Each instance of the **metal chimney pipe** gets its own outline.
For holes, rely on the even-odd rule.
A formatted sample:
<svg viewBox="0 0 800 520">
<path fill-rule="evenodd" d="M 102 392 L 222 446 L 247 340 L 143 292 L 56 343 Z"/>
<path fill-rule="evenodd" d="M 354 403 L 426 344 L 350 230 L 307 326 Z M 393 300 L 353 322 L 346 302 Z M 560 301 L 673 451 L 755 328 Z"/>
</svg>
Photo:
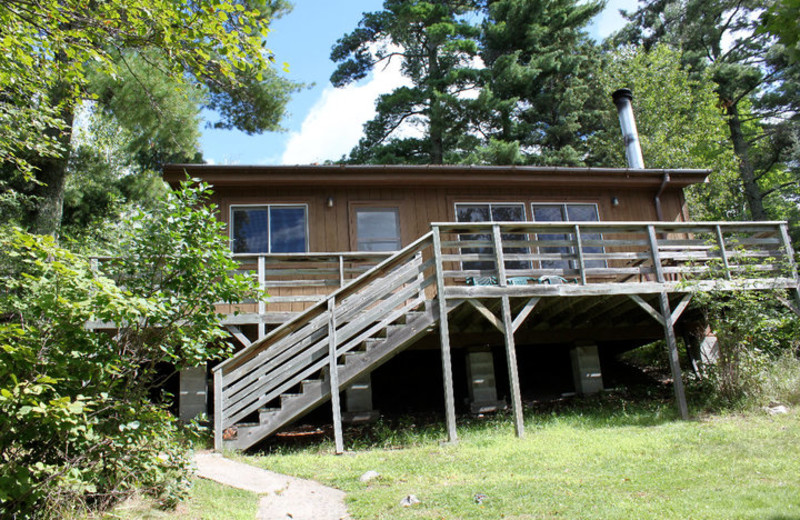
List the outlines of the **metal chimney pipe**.
<svg viewBox="0 0 800 520">
<path fill-rule="evenodd" d="M 617 109 L 624 142 L 627 163 L 629 168 L 634 169 L 644 169 L 644 163 L 638 136 L 638 133 L 631 103 L 633 97 L 630 89 L 624 88 L 616 91 L 612 94 L 612 98 Z"/>
</svg>

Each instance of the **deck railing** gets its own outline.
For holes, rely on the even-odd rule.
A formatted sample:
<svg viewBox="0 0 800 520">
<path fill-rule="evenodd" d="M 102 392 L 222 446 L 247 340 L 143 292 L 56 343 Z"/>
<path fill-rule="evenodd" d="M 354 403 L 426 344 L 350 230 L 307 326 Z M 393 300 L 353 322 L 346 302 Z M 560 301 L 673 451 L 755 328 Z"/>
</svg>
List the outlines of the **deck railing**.
<svg viewBox="0 0 800 520">
<path fill-rule="evenodd" d="M 548 284 L 572 284 L 581 285 L 654 282 L 658 283 L 712 280 L 752 280 L 775 279 L 796 282 L 798 276 L 785 222 L 750 222 L 740 223 L 718 222 L 680 223 L 646 222 L 587 222 L 527 223 L 436 223 L 432 225 L 441 238 L 443 273 L 447 285 L 485 285 Z"/>
</svg>

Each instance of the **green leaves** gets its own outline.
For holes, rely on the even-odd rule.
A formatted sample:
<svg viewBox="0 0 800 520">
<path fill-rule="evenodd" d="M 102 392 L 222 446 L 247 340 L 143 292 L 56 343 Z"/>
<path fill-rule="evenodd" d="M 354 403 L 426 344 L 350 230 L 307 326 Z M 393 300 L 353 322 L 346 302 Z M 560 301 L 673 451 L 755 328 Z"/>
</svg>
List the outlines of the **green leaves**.
<svg viewBox="0 0 800 520">
<path fill-rule="evenodd" d="M 224 301 L 239 302 L 255 288 L 254 278 L 227 276 L 236 267 L 215 215 L 216 209 L 204 205 L 210 191 L 207 185 L 192 187 L 188 184 L 154 204 L 152 210 L 135 212 L 117 231 L 120 259 L 94 267 L 88 259 L 58 246 L 52 238 L 33 235 L 5 226 L 0 234 L 0 276 L 4 281 L 0 298 L 0 517 L 33 518 L 61 516 L 61 512 L 86 503 L 101 508 L 138 487 L 172 504 L 186 491 L 188 469 L 181 444 L 177 440 L 175 421 L 164 408 L 150 401 L 152 389 L 159 384 L 165 361 L 175 369 L 204 363 L 228 350 L 214 303 Z M 91 330 L 86 324 L 100 321 L 107 330 Z"/>
</svg>

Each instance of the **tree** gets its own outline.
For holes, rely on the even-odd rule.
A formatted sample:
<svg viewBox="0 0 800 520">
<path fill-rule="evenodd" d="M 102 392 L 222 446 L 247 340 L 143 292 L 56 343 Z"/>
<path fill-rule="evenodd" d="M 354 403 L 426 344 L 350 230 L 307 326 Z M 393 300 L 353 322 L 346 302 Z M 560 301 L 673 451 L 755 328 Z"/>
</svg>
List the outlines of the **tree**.
<svg viewBox="0 0 800 520">
<path fill-rule="evenodd" d="M 764 8 L 770 8 L 774 2 L 721 0 L 647 0 L 639 10 L 629 16 L 630 23 L 616 39 L 641 43 L 648 49 L 660 41 L 682 50 L 684 62 L 697 74 L 707 71 L 714 83 L 720 104 L 725 111 L 730 142 L 739 162 L 739 178 L 751 219 L 761 220 L 778 216 L 782 208 L 795 203 L 799 174 L 796 154 L 798 123 L 800 64 L 789 62 L 785 46 L 777 43 L 767 32 L 758 30 L 759 15 Z"/>
<path fill-rule="evenodd" d="M 567 165 L 583 165 L 586 152 L 586 138 L 595 128 L 597 111 L 608 104 L 607 99 L 598 99 L 589 82 L 599 64 L 598 49 L 583 30 L 604 5 L 600 0 L 582 3 L 571 0 L 495 0 L 488 3 L 488 12 L 483 29 L 482 58 L 489 70 L 489 79 L 482 105 L 484 113 L 481 129 L 483 134 L 497 141 L 518 144 L 528 163 Z"/>
<path fill-rule="evenodd" d="M 331 51 L 331 59 L 339 64 L 330 79 L 335 86 L 340 87 L 365 77 L 375 67 L 394 59 L 401 60 L 403 74 L 411 80 L 412 85 L 381 96 L 376 105 L 377 116 L 365 125 L 365 136 L 351 153 L 351 161 L 391 163 L 397 162 L 439 164 L 453 161 L 475 142 L 470 133 L 469 102 L 463 94 L 476 88 L 480 74 L 474 62 L 478 52 L 478 28 L 467 19 L 479 7 L 474 0 L 385 0 L 384 11 L 365 13 L 357 29 L 339 39 Z M 395 132 L 404 125 L 410 125 L 422 128 L 422 137 L 401 137 Z"/>
<path fill-rule="evenodd" d="M 659 44 L 647 51 L 643 47 L 626 46 L 607 52 L 603 66 L 596 74 L 595 91 L 605 99 L 610 101 L 612 92 L 623 86 L 631 88 L 634 94 L 633 103 L 639 136 L 646 167 L 653 168 L 709 168 L 713 170 L 709 183 L 692 187 L 688 192 L 693 219 L 729 220 L 742 218 L 744 211 L 744 201 L 738 185 L 737 162 L 727 136 L 727 125 L 717 104 L 717 97 L 707 73 L 696 77 L 681 63 L 681 53 L 664 44 Z M 602 116 L 601 128 L 588 138 L 589 155 L 586 162 L 597 166 L 627 167 L 616 109 L 609 102 Z"/>
<path fill-rule="evenodd" d="M 0 22 L 4 28 L 3 51 L 0 55 L 0 129 L 12 130 L 0 133 L 0 158 L 5 168 L 6 180 L 19 173 L 35 180 L 36 211 L 29 224 L 35 231 L 54 234 L 60 223 L 73 124 L 77 106 L 83 99 L 95 99 L 100 108 L 111 112 L 135 134 L 141 127 L 142 120 L 129 121 L 114 96 L 125 87 L 148 101 L 140 106 L 151 108 L 150 119 L 160 122 L 167 108 L 158 106 L 159 97 L 148 89 L 149 78 L 163 76 L 201 105 L 218 110 L 222 117 L 217 126 L 257 132 L 276 128 L 289 93 L 298 86 L 277 76 L 271 68 L 272 54 L 263 47 L 270 18 L 287 10 L 286 0 L 179 0 L 111 0 L 97 4 L 74 0 L 33 0 L 26 2 L 0 0 Z"/>
</svg>

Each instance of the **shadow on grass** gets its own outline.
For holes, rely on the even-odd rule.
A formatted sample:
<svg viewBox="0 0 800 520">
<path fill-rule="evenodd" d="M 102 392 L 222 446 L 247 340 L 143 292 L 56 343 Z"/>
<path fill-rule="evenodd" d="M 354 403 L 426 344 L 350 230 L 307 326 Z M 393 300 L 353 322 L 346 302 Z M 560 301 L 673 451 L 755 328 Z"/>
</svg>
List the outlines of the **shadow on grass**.
<svg viewBox="0 0 800 520">
<path fill-rule="evenodd" d="M 678 415 L 673 402 L 661 396 L 648 395 L 643 398 L 633 398 L 626 392 L 611 392 L 589 398 L 573 397 L 531 401 L 524 401 L 524 417 L 526 428 L 530 430 L 559 426 L 565 426 L 583 430 L 605 428 L 632 427 L 653 427 L 678 420 Z M 389 449 L 399 449 L 417 446 L 437 444 L 447 439 L 444 411 L 413 415 L 382 415 L 376 422 L 358 425 L 345 425 L 344 432 L 346 450 Z M 331 452 L 333 448 L 333 430 L 330 424 L 316 425 L 293 425 L 258 445 L 256 450 L 262 453 Z M 513 432 L 513 416 L 509 409 L 501 412 L 478 415 L 460 414 L 457 418 L 457 427 L 462 438 L 486 435 L 492 432 Z"/>
</svg>

